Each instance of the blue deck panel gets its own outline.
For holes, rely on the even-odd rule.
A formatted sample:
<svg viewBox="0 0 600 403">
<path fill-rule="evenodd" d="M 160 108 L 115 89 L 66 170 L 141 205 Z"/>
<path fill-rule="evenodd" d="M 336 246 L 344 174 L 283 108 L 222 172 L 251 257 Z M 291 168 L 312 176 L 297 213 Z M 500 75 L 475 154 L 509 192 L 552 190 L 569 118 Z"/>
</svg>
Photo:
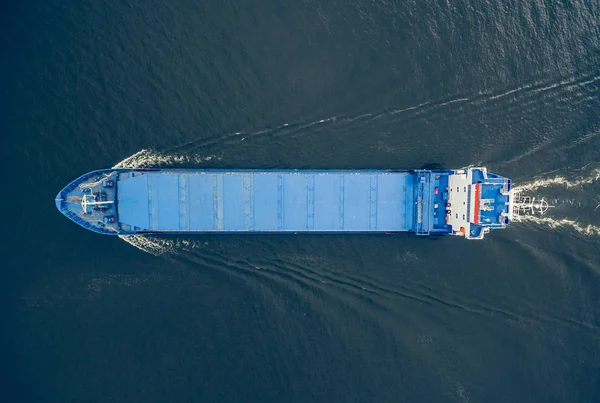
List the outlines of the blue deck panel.
<svg viewBox="0 0 600 403">
<path fill-rule="evenodd" d="M 239 174 L 227 174 L 223 176 L 223 230 L 241 230 L 245 229 L 245 212 L 244 208 L 245 202 L 244 198 L 243 175 Z"/>
<path fill-rule="evenodd" d="M 213 194 L 212 190 L 213 186 L 213 174 L 192 174 L 188 176 L 188 192 L 189 196 L 187 202 L 189 213 L 189 230 L 214 230 Z"/>
<path fill-rule="evenodd" d="M 414 173 L 329 171 L 281 172 L 190 172 L 159 171 L 139 173 L 136 177 L 119 180 L 119 221 L 145 230 L 156 231 L 331 231 L 414 231 Z M 429 217 L 427 226 L 433 223 Z"/>
<path fill-rule="evenodd" d="M 341 175 L 323 174 L 314 175 L 314 230 L 338 230 L 343 228 L 343 223 L 340 227 L 340 209 L 341 187 Z"/>
<path fill-rule="evenodd" d="M 253 206 L 254 226 L 254 230 L 271 231 L 278 230 L 278 174 L 253 174 L 253 190 L 254 202 Z"/>
<path fill-rule="evenodd" d="M 140 228 L 146 230 L 150 228 L 148 194 L 148 175 L 140 175 L 119 181 L 117 197 L 118 215 L 121 222 L 131 226 Z"/>
<path fill-rule="evenodd" d="M 411 222 L 406 215 L 406 197 L 412 197 L 412 188 L 407 188 L 407 175 L 387 174 L 378 174 L 377 195 L 377 230 L 389 231 L 398 230 L 405 230 L 411 228 Z M 411 193 L 407 194 L 408 189 Z"/>
<path fill-rule="evenodd" d="M 285 174 L 283 177 L 283 230 L 292 230 L 302 231 L 306 230 L 306 174 Z"/>
<path fill-rule="evenodd" d="M 370 186 L 370 179 L 371 175 L 359 174 L 351 174 L 345 176 L 344 205 L 345 212 L 344 217 L 344 229 L 349 231 L 354 230 L 363 230 L 369 227 Z"/>
<path fill-rule="evenodd" d="M 153 207 L 152 230 L 170 230 L 175 229 L 180 230 L 179 211 L 180 208 L 178 195 L 180 175 L 153 175 L 149 177 L 153 191 L 152 196 L 158 199 L 153 199 L 151 204 Z"/>
<path fill-rule="evenodd" d="M 415 229 L 414 215 L 415 209 L 414 191 L 415 183 L 415 175 L 406 175 L 404 180 L 405 180 L 404 186 L 406 190 L 404 192 L 405 197 L 403 209 L 404 209 L 404 215 L 405 229 L 410 231 L 414 231 Z"/>
</svg>

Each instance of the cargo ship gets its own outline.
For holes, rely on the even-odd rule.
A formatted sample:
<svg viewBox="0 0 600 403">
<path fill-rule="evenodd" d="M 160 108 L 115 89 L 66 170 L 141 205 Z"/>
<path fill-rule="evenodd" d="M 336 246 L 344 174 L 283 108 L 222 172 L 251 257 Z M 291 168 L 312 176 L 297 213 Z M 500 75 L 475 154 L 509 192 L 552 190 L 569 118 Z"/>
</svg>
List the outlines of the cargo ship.
<svg viewBox="0 0 600 403">
<path fill-rule="evenodd" d="M 511 192 L 511 180 L 489 172 L 483 166 L 455 170 L 268 170 L 172 169 L 109 169 L 90 172 L 76 179 L 59 192 L 55 200 L 57 209 L 69 219 L 87 229 L 101 234 L 114 235 L 240 233 L 325 233 L 329 234 L 356 233 L 410 233 L 418 236 L 455 235 L 471 239 L 482 239 L 490 230 L 506 228 L 522 205 L 517 194 Z"/>
</svg>

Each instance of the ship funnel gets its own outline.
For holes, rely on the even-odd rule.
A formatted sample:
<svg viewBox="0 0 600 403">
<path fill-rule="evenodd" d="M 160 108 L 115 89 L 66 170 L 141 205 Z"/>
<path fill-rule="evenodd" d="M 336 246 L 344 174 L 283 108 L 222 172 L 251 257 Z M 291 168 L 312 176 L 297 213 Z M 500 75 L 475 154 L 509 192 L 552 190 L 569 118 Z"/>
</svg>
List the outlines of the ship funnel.
<svg viewBox="0 0 600 403">
<path fill-rule="evenodd" d="M 511 190 L 510 197 L 510 219 L 514 221 L 521 221 L 523 216 L 538 215 L 540 216 L 545 214 L 548 210 L 548 209 L 553 207 L 543 198 L 538 199 L 534 197 L 524 195 L 519 191 Z"/>
</svg>

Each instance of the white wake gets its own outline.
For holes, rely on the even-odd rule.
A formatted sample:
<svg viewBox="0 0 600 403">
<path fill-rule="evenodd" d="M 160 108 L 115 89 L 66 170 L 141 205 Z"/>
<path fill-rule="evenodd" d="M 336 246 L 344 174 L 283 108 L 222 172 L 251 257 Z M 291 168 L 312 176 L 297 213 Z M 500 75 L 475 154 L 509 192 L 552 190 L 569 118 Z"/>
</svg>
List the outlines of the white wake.
<svg viewBox="0 0 600 403">
<path fill-rule="evenodd" d="M 155 256 L 161 256 L 176 255 L 183 251 L 189 251 L 201 248 L 207 244 L 207 242 L 196 241 L 187 239 L 173 238 L 168 238 L 160 236 L 148 235 L 129 235 L 127 236 L 119 235 L 119 238 L 133 246 L 147 253 L 149 253 Z"/>
<path fill-rule="evenodd" d="M 554 229 L 570 229 L 582 235 L 591 236 L 600 236 L 600 227 L 590 224 L 586 225 L 573 220 L 567 219 L 565 218 L 557 219 L 549 217 L 529 216 L 521 216 L 522 221 L 532 222 L 538 224 Z"/>
<path fill-rule="evenodd" d="M 572 179 L 568 179 L 562 176 L 557 176 L 552 178 L 538 179 L 513 188 L 515 191 L 525 191 L 554 186 L 561 186 L 567 188 L 572 188 L 596 182 L 600 179 L 600 168 L 593 170 L 590 175 L 582 177 L 577 177 Z"/>
<path fill-rule="evenodd" d="M 212 160 L 217 157 L 213 155 L 206 156 L 198 155 L 189 155 L 167 152 L 160 152 L 147 149 L 143 149 L 114 165 L 113 168 L 142 168 L 165 167 L 183 164 L 198 164 Z"/>
</svg>

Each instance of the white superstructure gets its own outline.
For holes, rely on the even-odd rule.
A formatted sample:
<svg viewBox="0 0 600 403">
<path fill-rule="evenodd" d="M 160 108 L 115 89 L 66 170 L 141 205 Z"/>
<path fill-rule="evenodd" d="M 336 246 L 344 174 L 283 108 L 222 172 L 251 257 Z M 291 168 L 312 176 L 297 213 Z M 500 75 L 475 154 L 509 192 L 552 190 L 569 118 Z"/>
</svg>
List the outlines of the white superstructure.
<svg viewBox="0 0 600 403">
<path fill-rule="evenodd" d="M 510 180 L 494 174 L 488 174 L 487 169 L 483 167 L 470 167 L 465 169 L 457 170 L 449 178 L 447 190 L 448 194 L 447 211 L 447 223 L 451 226 L 453 235 L 464 236 L 468 239 L 482 239 L 486 233 L 495 228 L 503 228 L 509 223 L 510 207 Z"/>
</svg>

